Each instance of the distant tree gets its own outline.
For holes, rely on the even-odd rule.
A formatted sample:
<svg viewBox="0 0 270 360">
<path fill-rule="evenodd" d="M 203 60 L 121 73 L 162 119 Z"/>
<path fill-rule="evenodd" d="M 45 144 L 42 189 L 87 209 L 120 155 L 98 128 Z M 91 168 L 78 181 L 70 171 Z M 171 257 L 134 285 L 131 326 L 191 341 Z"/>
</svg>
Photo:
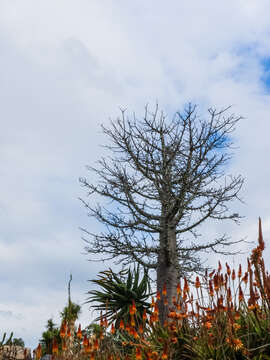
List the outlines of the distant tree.
<svg viewBox="0 0 270 360">
<path fill-rule="evenodd" d="M 69 340 L 71 345 L 73 345 L 74 336 L 75 321 L 77 320 L 80 313 L 81 309 L 80 305 L 76 304 L 71 301 L 71 294 L 70 287 L 72 279 L 72 274 L 70 277 L 68 284 L 68 303 L 60 314 L 61 318 L 66 321 L 72 335 Z M 42 333 L 42 338 L 40 342 L 42 346 L 42 354 L 52 354 L 52 350 L 53 340 L 55 338 L 58 344 L 61 344 L 60 329 L 53 321 L 52 319 L 49 319 L 46 326 L 46 331 Z"/>
<path fill-rule="evenodd" d="M 60 330 L 53 321 L 53 319 L 49 319 L 47 322 L 46 329 L 47 330 L 42 333 L 42 337 L 40 341 L 42 348 L 43 355 L 44 354 L 52 354 L 52 349 L 53 339 L 56 338 L 59 344 L 61 340 L 60 335 Z"/>
<path fill-rule="evenodd" d="M 24 348 L 25 346 L 25 344 L 22 338 L 13 338 L 12 344 L 16 346 L 20 346 Z"/>
<path fill-rule="evenodd" d="M 71 301 L 71 287 L 72 275 L 71 273 L 70 278 L 68 284 L 68 303 L 60 314 L 62 319 L 66 321 L 70 329 L 71 334 L 73 335 L 74 333 L 75 327 L 75 323 L 78 318 L 80 313 L 81 313 L 81 306 Z M 70 339 L 71 344 L 73 341 L 73 336 Z"/>
<path fill-rule="evenodd" d="M 230 136 L 241 117 L 228 113 L 229 107 L 219 111 L 210 107 L 208 111 L 208 118 L 204 119 L 197 114 L 197 107 L 190 104 L 182 113 L 178 112 L 170 121 L 157 107 L 152 114 L 146 106 L 144 117 L 139 121 L 135 116 L 131 119 L 126 116 L 126 112 L 122 110 L 122 116 L 111 123 L 110 127 L 101 127 L 111 142 L 106 148 L 111 151 L 110 157 L 99 160 L 97 168 L 87 167 L 90 171 L 99 177 L 96 183 L 89 182 L 86 178 L 81 178 L 80 182 L 86 188 L 89 195 L 96 194 L 110 201 L 107 206 L 94 205 L 92 201 L 81 200 L 87 209 L 89 214 L 105 225 L 105 230 L 99 234 L 94 234 L 84 229 L 85 234 L 91 235 L 85 239 L 89 245 L 85 249 L 91 254 L 105 254 L 104 259 L 112 259 L 125 264 L 136 262 L 149 269 L 155 269 L 157 276 L 157 287 L 160 292 L 166 283 L 169 303 L 169 307 L 180 277 L 203 269 L 201 259 L 198 255 L 198 251 L 210 251 L 223 254 L 232 254 L 231 245 L 235 243 L 225 235 L 213 240 L 201 241 L 198 230 L 199 226 L 207 220 L 231 220 L 237 223 L 241 216 L 230 211 L 228 205 L 232 200 L 239 199 L 238 195 L 244 181 L 241 176 L 225 175 L 224 169 L 232 155 L 230 151 L 232 143 Z M 160 301 L 159 308 L 161 322 L 165 320 L 167 308 Z M 230 247 L 229 251 L 224 250 L 225 246 Z M 189 233 L 191 240 L 186 237 Z"/>
</svg>

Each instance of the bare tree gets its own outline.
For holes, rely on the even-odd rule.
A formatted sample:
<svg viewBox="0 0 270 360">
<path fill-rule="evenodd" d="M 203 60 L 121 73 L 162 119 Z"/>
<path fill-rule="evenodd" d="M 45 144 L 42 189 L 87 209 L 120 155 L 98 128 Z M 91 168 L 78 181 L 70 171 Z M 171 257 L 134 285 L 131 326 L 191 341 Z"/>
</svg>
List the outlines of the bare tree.
<svg viewBox="0 0 270 360">
<path fill-rule="evenodd" d="M 155 269 L 157 276 L 157 287 L 160 291 L 166 282 L 169 305 L 175 294 L 179 276 L 202 270 L 203 266 L 198 255 L 198 251 L 212 251 L 224 254 L 231 254 L 231 251 L 225 251 L 224 246 L 235 244 L 225 235 L 208 242 L 202 242 L 199 237 L 198 228 L 207 219 L 239 221 L 240 216 L 230 211 L 227 204 L 234 199 L 239 199 L 238 194 L 244 181 L 241 176 L 225 176 L 224 169 L 232 155 L 230 151 L 232 144 L 230 135 L 241 118 L 229 113 L 230 107 L 218 111 L 212 108 L 208 110 L 207 120 L 202 119 L 197 113 L 197 107 L 190 104 L 182 113 L 177 112 L 170 122 L 157 105 L 155 111 L 151 113 L 146 106 L 144 116 L 140 121 L 134 116 L 130 120 L 125 111 L 121 111 L 121 117 L 112 122 L 109 128 L 102 126 L 104 132 L 110 139 L 110 145 L 106 147 L 114 156 L 100 159 L 97 168 L 87 167 L 91 171 L 98 175 L 99 180 L 98 184 L 89 183 L 84 177 L 79 180 L 86 187 L 89 195 L 97 193 L 111 202 L 104 206 L 99 204 L 93 205 L 87 201 L 81 199 L 89 214 L 106 226 L 106 230 L 99 234 L 93 234 L 84 229 L 85 233 L 92 236 L 85 239 L 88 243 L 86 250 L 93 254 L 104 254 L 106 259 L 113 259 L 124 264 L 136 262 L 149 269 Z M 159 307 L 161 322 L 165 320 L 166 312 L 163 303 L 160 302 Z M 191 235 L 191 241 L 184 237 L 187 233 Z"/>
</svg>

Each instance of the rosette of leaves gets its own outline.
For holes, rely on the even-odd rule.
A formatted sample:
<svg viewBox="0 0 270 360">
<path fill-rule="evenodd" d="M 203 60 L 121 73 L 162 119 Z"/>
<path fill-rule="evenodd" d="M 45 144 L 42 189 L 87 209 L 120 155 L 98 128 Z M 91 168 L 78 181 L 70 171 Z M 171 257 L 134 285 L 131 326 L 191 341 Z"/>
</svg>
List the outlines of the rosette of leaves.
<svg viewBox="0 0 270 360">
<path fill-rule="evenodd" d="M 85 303 L 95 303 L 92 307 L 96 310 L 103 313 L 106 317 L 109 324 L 115 321 L 115 328 L 118 328 L 122 318 L 126 324 L 130 319 L 130 307 L 134 302 L 136 306 L 135 320 L 137 325 L 142 321 L 142 316 L 145 309 L 147 313 L 150 313 L 150 305 L 147 301 L 152 294 L 150 292 L 150 282 L 147 270 L 144 270 L 144 274 L 140 280 L 140 270 L 139 265 L 133 269 L 123 270 L 116 274 L 112 269 L 99 272 L 98 279 L 90 280 L 89 281 L 99 286 L 99 290 L 92 290 L 88 291 L 89 297 Z M 100 316 L 95 319 L 100 321 L 101 317 Z"/>
</svg>

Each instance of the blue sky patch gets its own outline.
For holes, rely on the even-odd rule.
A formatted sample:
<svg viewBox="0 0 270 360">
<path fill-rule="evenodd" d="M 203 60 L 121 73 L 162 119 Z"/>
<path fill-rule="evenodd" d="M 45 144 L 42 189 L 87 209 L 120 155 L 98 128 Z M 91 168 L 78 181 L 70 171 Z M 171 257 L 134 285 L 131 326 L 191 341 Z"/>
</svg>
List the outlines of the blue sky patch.
<svg viewBox="0 0 270 360">
<path fill-rule="evenodd" d="M 268 57 L 261 60 L 261 64 L 263 69 L 263 73 L 261 79 L 264 85 L 269 91 L 270 89 L 270 57 Z"/>
</svg>

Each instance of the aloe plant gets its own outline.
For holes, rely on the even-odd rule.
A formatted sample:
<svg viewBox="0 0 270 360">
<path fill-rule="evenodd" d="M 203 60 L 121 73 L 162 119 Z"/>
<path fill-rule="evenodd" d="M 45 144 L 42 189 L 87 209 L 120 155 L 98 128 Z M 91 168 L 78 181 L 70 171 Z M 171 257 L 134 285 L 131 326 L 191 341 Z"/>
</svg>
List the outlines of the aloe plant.
<svg viewBox="0 0 270 360">
<path fill-rule="evenodd" d="M 136 321 L 138 325 L 145 309 L 149 313 L 149 304 L 147 301 L 150 295 L 150 284 L 147 271 L 145 270 L 142 278 L 140 281 L 140 269 L 138 264 L 137 268 L 120 271 L 118 274 L 114 273 L 111 269 L 99 272 L 98 279 L 90 280 L 89 281 L 99 286 L 100 290 L 92 290 L 88 291 L 89 297 L 85 303 L 98 303 L 91 306 L 96 310 L 106 313 L 106 317 L 109 323 L 116 321 L 115 326 L 118 329 L 121 318 L 126 322 L 130 320 L 130 306 L 135 303 L 136 307 Z M 102 316 L 98 316 L 96 320 L 100 320 Z"/>
<path fill-rule="evenodd" d="M 8 344 L 12 343 L 13 332 L 12 331 L 8 339 L 6 341 L 6 334 L 7 336 L 6 331 L 3 335 L 2 340 L 0 342 L 0 347 L 1 347 Z"/>
</svg>

